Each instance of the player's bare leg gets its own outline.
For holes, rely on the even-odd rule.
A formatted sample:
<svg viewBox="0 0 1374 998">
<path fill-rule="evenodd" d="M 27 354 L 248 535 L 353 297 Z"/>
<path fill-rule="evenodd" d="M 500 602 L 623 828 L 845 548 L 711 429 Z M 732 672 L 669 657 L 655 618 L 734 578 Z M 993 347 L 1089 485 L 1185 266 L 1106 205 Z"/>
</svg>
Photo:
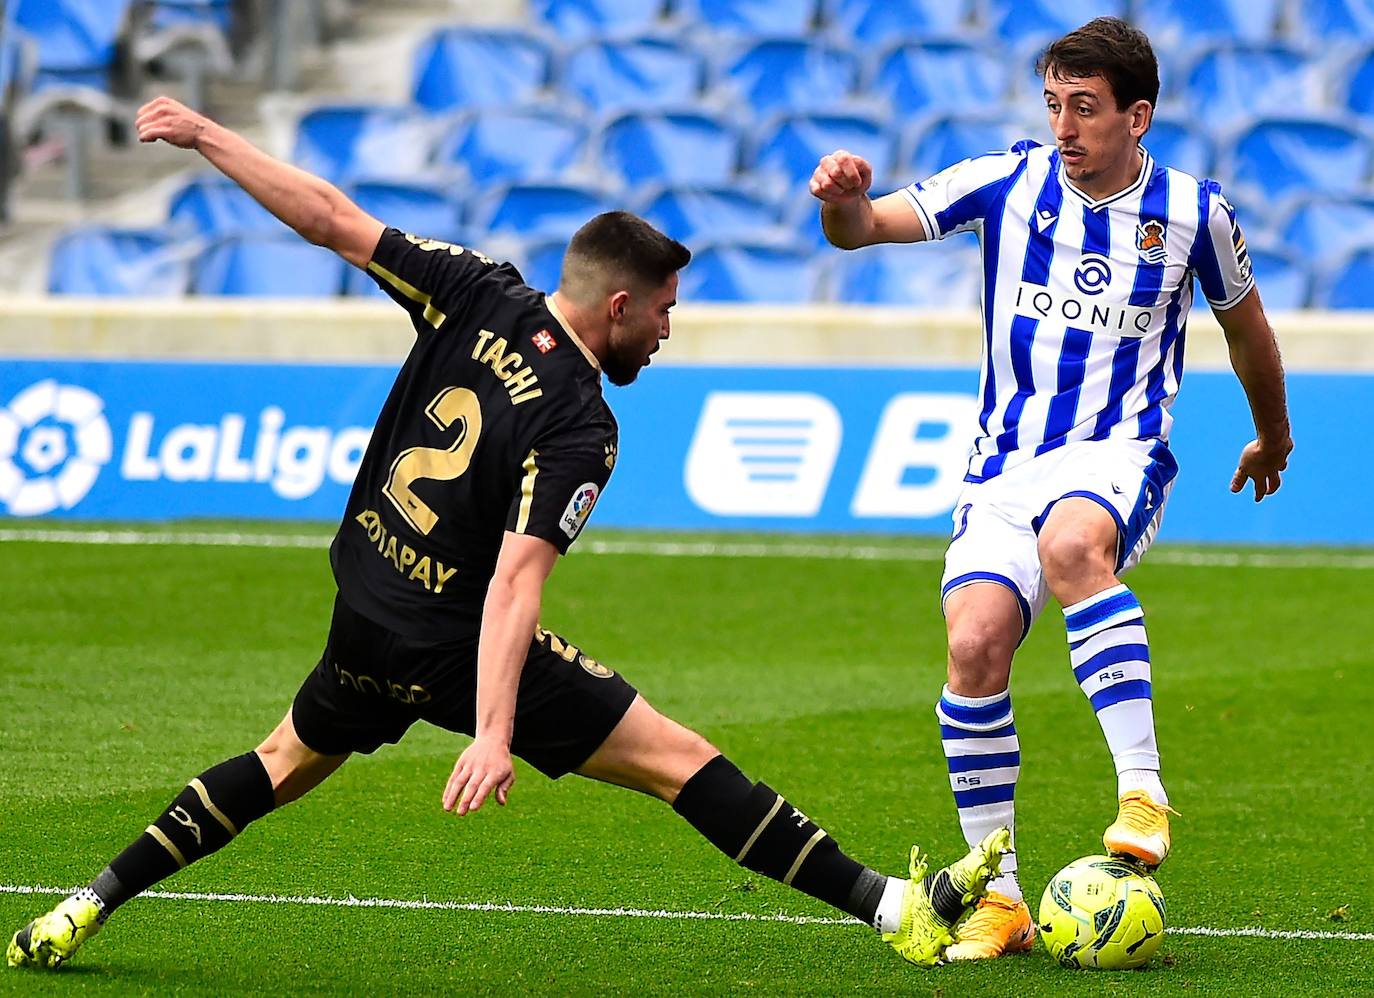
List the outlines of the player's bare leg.
<svg viewBox="0 0 1374 998">
<path fill-rule="evenodd" d="M 118 906 L 189 864 L 222 848 L 252 821 L 300 797 L 325 780 L 347 759 L 347 755 L 321 755 L 299 741 L 290 712 L 255 751 L 230 759 L 195 777 L 162 814 L 91 883 L 15 933 L 6 952 L 9 965 L 57 969 L 97 932 Z"/>
<path fill-rule="evenodd" d="M 1010 841 L 1005 828 L 993 832 L 960 862 L 930 874 L 924 858 L 913 848 L 910 880 L 885 876 L 843 854 L 837 843 L 805 814 L 763 783 L 752 783 L 706 739 L 654 710 L 638 696 L 611 735 L 577 772 L 588 777 L 647 793 L 666 801 L 716 847 L 747 868 L 805 892 L 874 926 L 903 957 L 925 967 L 939 963 L 950 940 L 950 929 L 982 895 Z"/>
<path fill-rule="evenodd" d="M 1142 608 L 1132 591 L 1117 578 L 1119 531 L 1115 519 L 1094 500 L 1077 497 L 1061 500 L 1053 509 L 1040 533 L 1039 551 L 1047 585 L 1064 608 L 1072 664 L 1076 678 L 1096 713 L 1118 774 L 1118 816 L 1103 836 L 1107 851 L 1127 855 L 1153 867 L 1164 861 L 1170 847 L 1168 799 L 1159 776 L 1160 763 L 1153 718 L 1150 658 Z"/>
<path fill-rule="evenodd" d="M 973 914 L 955 931 L 955 943 L 945 952 L 949 960 L 985 959 L 1028 949 L 1034 941 L 1034 924 L 1016 876 L 1017 863 L 1014 848 L 1014 793 L 1021 762 L 1008 685 L 1012 660 L 1026 623 L 1018 596 L 1007 585 L 991 580 L 975 582 L 949 592 L 944 605 L 949 650 L 948 680 L 936 710 L 959 819 L 967 843 L 976 843 L 992 829 L 1006 827 L 1012 831 L 1012 848 Z"/>
</svg>

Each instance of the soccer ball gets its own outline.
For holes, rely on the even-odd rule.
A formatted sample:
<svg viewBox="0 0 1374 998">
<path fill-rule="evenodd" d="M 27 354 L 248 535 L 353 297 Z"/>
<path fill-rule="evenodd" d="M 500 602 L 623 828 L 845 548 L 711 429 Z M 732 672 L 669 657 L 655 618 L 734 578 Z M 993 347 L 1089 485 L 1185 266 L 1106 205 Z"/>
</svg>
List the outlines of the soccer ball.
<svg viewBox="0 0 1374 998">
<path fill-rule="evenodd" d="M 1117 970 L 1138 968 L 1146 964 L 1160 947 L 1165 927 L 1165 901 L 1159 885 L 1142 867 L 1119 858 L 1097 855 L 1075 860 L 1054 876 L 1046 888 L 1039 907 L 1039 930 L 1049 952 L 1065 967 Z"/>
</svg>

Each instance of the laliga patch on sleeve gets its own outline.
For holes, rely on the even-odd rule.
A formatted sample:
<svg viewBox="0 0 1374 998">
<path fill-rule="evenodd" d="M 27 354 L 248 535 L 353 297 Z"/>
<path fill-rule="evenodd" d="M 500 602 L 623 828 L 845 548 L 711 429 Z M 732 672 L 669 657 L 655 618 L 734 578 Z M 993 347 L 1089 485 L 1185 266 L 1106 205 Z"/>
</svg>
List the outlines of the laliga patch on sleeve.
<svg viewBox="0 0 1374 998">
<path fill-rule="evenodd" d="M 570 539 L 575 539 L 585 524 L 599 495 L 599 489 L 595 483 L 587 482 L 577 489 L 560 519 L 559 526 Z"/>
</svg>

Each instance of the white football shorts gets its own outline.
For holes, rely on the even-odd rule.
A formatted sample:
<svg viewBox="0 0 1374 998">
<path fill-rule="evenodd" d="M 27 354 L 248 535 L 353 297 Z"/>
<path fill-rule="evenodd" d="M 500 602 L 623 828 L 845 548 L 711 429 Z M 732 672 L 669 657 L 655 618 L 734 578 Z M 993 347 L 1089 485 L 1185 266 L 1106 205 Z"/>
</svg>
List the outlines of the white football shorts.
<svg viewBox="0 0 1374 998">
<path fill-rule="evenodd" d="M 989 480 L 965 485 L 953 511 L 954 533 L 946 555 L 941 590 L 942 607 L 952 591 L 977 582 L 1001 583 L 1016 595 L 1023 615 L 1022 639 L 1049 599 L 1038 554 L 1038 532 L 1057 501 L 1079 496 L 1097 502 L 1115 519 L 1119 532 L 1117 568 L 1118 575 L 1137 564 L 1157 534 L 1178 467 L 1166 444 L 1158 440 L 1109 439 L 1073 442 L 1018 465 Z"/>
</svg>

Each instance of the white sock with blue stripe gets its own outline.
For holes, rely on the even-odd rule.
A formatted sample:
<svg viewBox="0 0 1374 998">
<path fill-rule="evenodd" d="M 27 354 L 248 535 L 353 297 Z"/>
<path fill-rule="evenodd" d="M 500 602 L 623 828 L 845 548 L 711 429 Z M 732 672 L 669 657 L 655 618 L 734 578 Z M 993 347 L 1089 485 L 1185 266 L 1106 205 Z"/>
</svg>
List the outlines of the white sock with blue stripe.
<svg viewBox="0 0 1374 998">
<path fill-rule="evenodd" d="M 1014 846 L 1014 793 L 1020 766 L 1019 741 L 1016 734 L 1009 690 L 987 697 L 967 697 L 952 693 L 946 684 L 936 710 L 960 823 L 967 843 L 971 846 L 979 842 L 990 832 L 1004 825 L 1013 831 L 1012 850 L 1002 859 L 1000 875 L 988 884 L 989 889 L 1021 901 L 1023 896 L 1016 874 L 1017 864 Z"/>
<path fill-rule="evenodd" d="M 1118 778 L 1118 795 L 1131 790 L 1146 790 L 1158 804 L 1168 804 L 1159 776 L 1160 763 L 1153 718 L 1148 641 L 1140 602 L 1126 585 L 1118 585 L 1064 608 L 1074 676 L 1093 706 L 1114 760 Z"/>
</svg>

